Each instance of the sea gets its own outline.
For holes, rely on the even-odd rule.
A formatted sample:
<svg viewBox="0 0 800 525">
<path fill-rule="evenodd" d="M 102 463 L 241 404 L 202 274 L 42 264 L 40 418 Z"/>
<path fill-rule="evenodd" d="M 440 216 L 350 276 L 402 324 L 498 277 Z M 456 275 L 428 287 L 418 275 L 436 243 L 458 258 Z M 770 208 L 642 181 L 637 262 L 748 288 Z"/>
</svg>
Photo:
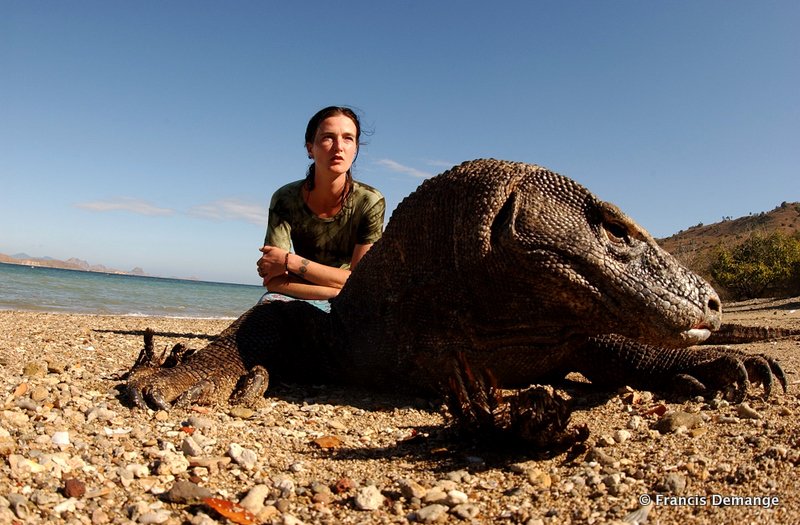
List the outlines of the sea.
<svg viewBox="0 0 800 525">
<path fill-rule="evenodd" d="M 235 319 L 259 301 L 265 290 L 261 286 L 139 276 L 37 267 L 0 263 L 0 310 L 14 310 L 130 316 L 149 316 L 182 318 Z"/>
</svg>

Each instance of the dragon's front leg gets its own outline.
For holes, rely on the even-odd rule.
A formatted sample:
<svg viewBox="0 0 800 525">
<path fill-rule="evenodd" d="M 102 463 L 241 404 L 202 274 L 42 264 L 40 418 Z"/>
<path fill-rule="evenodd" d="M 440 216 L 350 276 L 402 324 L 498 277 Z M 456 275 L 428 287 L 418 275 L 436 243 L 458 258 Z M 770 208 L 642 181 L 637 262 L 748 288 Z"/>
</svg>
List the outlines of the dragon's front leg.
<svg viewBox="0 0 800 525">
<path fill-rule="evenodd" d="M 323 348 L 308 342 L 326 339 L 317 332 L 325 330 L 326 313 L 302 301 L 261 304 L 252 308 L 235 321 L 203 349 L 193 353 L 177 346 L 164 361 L 152 351 L 152 334 L 145 336 L 145 346 L 128 374 L 128 380 L 124 389 L 133 404 L 140 407 L 152 406 L 161 409 L 168 409 L 171 404 L 184 405 L 191 403 L 208 404 L 224 402 L 247 404 L 262 397 L 268 386 L 270 373 L 276 370 L 301 376 L 305 373 L 311 376 L 319 375 L 313 366 L 321 364 L 324 360 L 309 358 L 309 352 L 325 352 Z"/>
<path fill-rule="evenodd" d="M 764 391 L 764 397 L 768 397 L 776 380 L 786 391 L 787 380 L 783 370 L 776 360 L 766 355 L 752 354 L 738 350 L 718 347 L 663 348 L 637 342 L 618 335 L 606 335 L 590 338 L 582 348 L 578 361 L 581 365 L 578 370 L 594 383 L 614 386 L 627 385 L 644 389 L 670 391 L 693 395 L 705 395 L 730 390 L 734 400 L 741 401 L 746 396 L 749 384 L 760 384 Z"/>
</svg>

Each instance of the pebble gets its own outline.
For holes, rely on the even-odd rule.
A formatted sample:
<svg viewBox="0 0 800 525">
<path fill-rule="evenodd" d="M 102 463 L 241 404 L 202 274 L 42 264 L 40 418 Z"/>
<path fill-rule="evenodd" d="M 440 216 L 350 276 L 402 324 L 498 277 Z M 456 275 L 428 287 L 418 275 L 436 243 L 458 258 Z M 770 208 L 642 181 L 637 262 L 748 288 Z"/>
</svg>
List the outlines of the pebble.
<svg viewBox="0 0 800 525">
<path fill-rule="evenodd" d="M 411 498 L 421 499 L 425 497 L 427 490 L 416 481 L 408 479 L 401 479 L 398 483 L 401 493 L 406 499 L 413 499 Z"/>
<path fill-rule="evenodd" d="M 236 406 L 230 410 L 229 414 L 234 417 L 242 419 L 248 419 L 252 418 L 255 413 L 256 412 L 252 409 L 246 407 Z"/>
<path fill-rule="evenodd" d="M 422 499 L 424 503 L 435 503 L 444 504 L 447 498 L 447 492 L 443 488 L 439 486 L 435 486 L 426 492 Z"/>
<path fill-rule="evenodd" d="M 181 442 L 181 450 L 186 456 L 195 457 L 203 455 L 203 449 L 196 441 L 192 436 L 188 436 Z"/>
<path fill-rule="evenodd" d="M 80 498 L 84 496 L 86 492 L 85 484 L 81 481 L 75 478 L 69 478 L 64 480 L 64 486 L 63 490 L 66 497 L 71 498 Z"/>
<path fill-rule="evenodd" d="M 631 432 L 623 429 L 619 429 L 614 432 L 613 438 L 617 443 L 621 444 L 627 442 L 631 437 Z"/>
<path fill-rule="evenodd" d="M 53 434 L 51 439 L 52 443 L 57 446 L 66 446 L 70 444 L 70 437 L 68 431 L 58 431 Z"/>
<path fill-rule="evenodd" d="M 194 483 L 187 481 L 176 481 L 169 490 L 164 493 L 163 498 L 167 501 L 173 503 L 192 504 L 200 502 L 204 498 L 212 497 L 213 495 L 211 491 Z"/>
<path fill-rule="evenodd" d="M 264 508 L 264 503 L 272 488 L 264 484 L 259 484 L 252 487 L 244 498 L 238 503 L 254 514 L 258 515 Z"/>
<path fill-rule="evenodd" d="M 535 469 L 530 469 L 527 473 L 528 480 L 534 488 L 541 489 L 549 489 L 552 484 L 552 479 L 550 475 L 542 470 L 538 468 L 533 468 Z"/>
<path fill-rule="evenodd" d="M 703 420 L 700 415 L 681 411 L 667 413 L 655 423 L 654 428 L 663 434 L 673 433 L 682 427 L 686 429 L 690 429 L 701 426 L 703 424 Z"/>
<path fill-rule="evenodd" d="M 171 512 L 165 509 L 159 510 L 146 512 L 138 517 L 137 522 L 146 525 L 156 525 L 164 523 L 171 517 Z"/>
<path fill-rule="evenodd" d="M 14 452 L 16 448 L 16 441 L 12 438 L 10 433 L 4 428 L 0 425 L 0 456 L 7 456 Z"/>
<path fill-rule="evenodd" d="M 657 486 L 656 489 L 662 492 L 670 493 L 676 495 L 680 495 L 684 493 L 686 486 L 686 479 L 683 475 L 673 472 L 667 474 Z"/>
<path fill-rule="evenodd" d="M 466 503 L 468 500 L 467 494 L 459 490 L 453 489 L 447 492 L 446 503 L 448 506 L 452 507 Z"/>
<path fill-rule="evenodd" d="M 237 443 L 230 443 L 228 450 L 228 454 L 235 463 L 247 470 L 253 470 L 257 464 L 258 458 L 257 454 L 252 450 L 243 447 Z"/>
<path fill-rule="evenodd" d="M 360 510 L 371 511 L 376 510 L 384 504 L 385 498 L 378 488 L 373 485 L 368 485 L 357 490 L 354 500 L 356 508 Z"/>
<path fill-rule="evenodd" d="M 159 476 L 167 475 L 176 475 L 185 472 L 189 469 L 189 461 L 183 454 L 169 451 L 163 451 L 160 455 L 160 460 L 156 471 Z"/>
<path fill-rule="evenodd" d="M 456 506 L 451 509 L 451 513 L 463 520 L 473 520 L 479 515 L 480 511 L 479 507 L 477 505 L 469 503 L 464 503 Z"/>
<path fill-rule="evenodd" d="M 44 377 L 47 373 L 47 361 L 41 362 L 35 361 L 33 362 L 28 362 L 23 365 L 22 375 L 28 377 Z"/>
<path fill-rule="evenodd" d="M 440 504 L 430 504 L 418 510 L 415 517 L 417 521 L 424 523 L 433 523 L 444 520 L 449 510 L 447 506 Z"/>
<path fill-rule="evenodd" d="M 746 419 L 761 419 L 761 415 L 757 411 L 750 407 L 748 403 L 742 401 L 736 408 L 737 415 L 741 418 Z"/>
</svg>

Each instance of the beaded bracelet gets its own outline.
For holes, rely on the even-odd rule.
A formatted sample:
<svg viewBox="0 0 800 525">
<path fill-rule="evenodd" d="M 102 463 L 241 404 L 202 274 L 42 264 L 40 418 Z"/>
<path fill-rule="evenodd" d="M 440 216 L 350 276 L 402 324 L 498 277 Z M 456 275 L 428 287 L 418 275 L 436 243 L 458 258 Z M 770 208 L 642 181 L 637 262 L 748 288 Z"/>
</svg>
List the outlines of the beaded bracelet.
<svg viewBox="0 0 800 525">
<path fill-rule="evenodd" d="M 288 265 L 289 256 L 290 254 L 287 250 L 285 257 L 284 265 L 285 267 L 285 271 L 288 275 L 289 272 Z"/>
</svg>

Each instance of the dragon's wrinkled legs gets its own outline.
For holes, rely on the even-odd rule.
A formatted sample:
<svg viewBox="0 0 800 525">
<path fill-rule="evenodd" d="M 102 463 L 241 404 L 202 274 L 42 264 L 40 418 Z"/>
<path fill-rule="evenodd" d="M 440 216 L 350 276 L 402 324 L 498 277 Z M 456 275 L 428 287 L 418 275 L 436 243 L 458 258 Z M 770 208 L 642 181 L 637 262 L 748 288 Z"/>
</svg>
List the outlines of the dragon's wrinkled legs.
<svg viewBox="0 0 800 525">
<path fill-rule="evenodd" d="M 571 410 L 571 404 L 569 399 L 549 386 L 536 385 L 507 396 L 503 395 L 490 371 L 477 372 L 472 370 L 463 355 L 459 355 L 451 373 L 448 384 L 444 387 L 447 406 L 458 428 L 463 432 L 484 438 L 518 441 L 539 448 L 568 446 L 585 440 L 588 436 L 588 428 L 584 426 L 569 430 L 568 426 Z"/>
<path fill-rule="evenodd" d="M 230 400 L 230 404 L 250 404 L 264 395 L 269 385 L 269 373 L 263 366 L 257 365 L 247 372 L 239 381 L 234 391 L 231 395 Z"/>
<path fill-rule="evenodd" d="M 786 376 L 779 364 L 770 357 L 721 347 L 665 348 L 644 344 L 616 335 L 606 335 L 589 339 L 581 350 L 579 361 L 582 365 L 578 370 L 594 383 L 614 386 L 627 385 L 639 388 L 668 390 L 691 395 L 731 391 L 732 400 L 741 401 L 745 398 L 750 383 L 759 384 L 763 387 L 765 399 L 770 396 L 775 378 L 786 391 Z"/>
<path fill-rule="evenodd" d="M 150 406 L 166 410 L 172 402 L 182 407 L 193 403 L 210 404 L 217 402 L 251 403 L 263 395 L 269 383 L 268 368 L 290 376 L 316 378 L 329 372 L 328 368 L 330 321 L 328 314 L 303 301 L 260 304 L 246 312 L 203 349 L 197 352 L 177 344 L 166 358 L 156 356 L 152 345 L 152 332 L 145 333 L 145 346 L 128 375 L 125 390 L 133 405 L 144 408 Z"/>
</svg>

